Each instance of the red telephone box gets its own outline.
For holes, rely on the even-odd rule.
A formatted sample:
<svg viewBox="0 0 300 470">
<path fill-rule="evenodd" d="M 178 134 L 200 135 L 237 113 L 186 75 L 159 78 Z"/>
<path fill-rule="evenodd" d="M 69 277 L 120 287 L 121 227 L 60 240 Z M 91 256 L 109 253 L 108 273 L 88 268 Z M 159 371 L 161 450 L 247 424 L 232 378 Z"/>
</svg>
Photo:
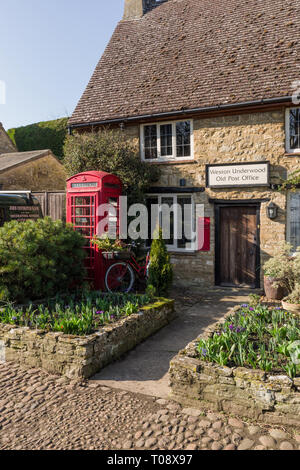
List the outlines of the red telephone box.
<svg viewBox="0 0 300 470">
<path fill-rule="evenodd" d="M 87 273 L 87 280 L 94 284 L 95 290 L 104 290 L 105 286 L 104 281 L 106 268 L 103 257 L 96 246 L 91 243 L 92 238 L 96 235 L 100 236 L 109 230 L 106 226 L 102 232 L 97 234 L 102 219 L 108 215 L 111 215 L 111 221 L 116 224 L 117 234 L 119 231 L 119 203 L 122 192 L 122 184 L 119 178 L 113 175 L 104 172 L 90 171 L 73 176 L 67 180 L 67 222 L 73 224 L 76 231 L 80 232 L 86 240 L 85 250 L 87 251 L 86 265 Z M 102 204 L 109 204 L 116 209 L 116 214 L 102 213 L 99 209 Z"/>
</svg>

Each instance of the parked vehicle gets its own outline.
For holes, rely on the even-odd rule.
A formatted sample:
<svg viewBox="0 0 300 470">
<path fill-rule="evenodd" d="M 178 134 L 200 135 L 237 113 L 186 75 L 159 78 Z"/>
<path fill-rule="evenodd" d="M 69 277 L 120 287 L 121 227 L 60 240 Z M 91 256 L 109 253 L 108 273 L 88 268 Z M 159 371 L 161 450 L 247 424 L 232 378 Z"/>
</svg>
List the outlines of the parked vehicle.
<svg viewBox="0 0 300 470">
<path fill-rule="evenodd" d="M 0 226 L 3 226 L 5 222 L 13 220 L 17 220 L 22 221 L 26 220 L 31 219 L 35 220 L 43 217 L 43 216 L 40 204 L 37 198 L 32 195 L 31 191 L 0 191 Z"/>
</svg>

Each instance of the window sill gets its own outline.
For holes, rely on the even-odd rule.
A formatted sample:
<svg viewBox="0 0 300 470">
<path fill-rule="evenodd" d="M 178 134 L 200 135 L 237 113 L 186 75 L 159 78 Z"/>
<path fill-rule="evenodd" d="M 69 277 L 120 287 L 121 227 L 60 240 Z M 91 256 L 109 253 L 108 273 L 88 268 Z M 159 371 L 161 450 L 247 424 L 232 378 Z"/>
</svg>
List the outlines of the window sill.
<svg viewBox="0 0 300 470">
<path fill-rule="evenodd" d="M 283 155 L 288 156 L 300 156 L 300 150 L 292 153 L 288 152 L 287 152 Z"/>
<path fill-rule="evenodd" d="M 167 165 L 190 164 L 194 164 L 198 163 L 196 160 L 192 159 L 184 159 L 180 160 L 174 160 L 158 161 L 154 161 L 152 160 L 147 162 L 147 160 L 144 160 L 144 162 L 154 165 Z"/>
<path fill-rule="evenodd" d="M 198 252 L 195 250 L 177 250 L 179 251 L 172 249 L 174 250 L 168 250 L 168 254 L 170 255 L 183 256 L 193 256 Z"/>
</svg>

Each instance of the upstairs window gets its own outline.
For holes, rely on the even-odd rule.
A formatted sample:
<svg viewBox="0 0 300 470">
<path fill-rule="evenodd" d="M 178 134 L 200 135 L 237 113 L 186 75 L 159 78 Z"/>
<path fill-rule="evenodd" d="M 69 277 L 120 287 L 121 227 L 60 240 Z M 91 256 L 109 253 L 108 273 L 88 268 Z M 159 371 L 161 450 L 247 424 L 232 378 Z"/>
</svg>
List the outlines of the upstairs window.
<svg viewBox="0 0 300 470">
<path fill-rule="evenodd" d="M 172 122 L 165 123 L 149 124 L 141 126 L 141 151 L 142 159 L 146 161 L 167 161 L 187 159 L 193 159 L 193 127 L 191 119 L 186 121 Z"/>
<path fill-rule="evenodd" d="M 288 153 L 300 153 L 300 107 L 296 107 L 287 109 L 286 114 L 286 149 Z"/>
</svg>

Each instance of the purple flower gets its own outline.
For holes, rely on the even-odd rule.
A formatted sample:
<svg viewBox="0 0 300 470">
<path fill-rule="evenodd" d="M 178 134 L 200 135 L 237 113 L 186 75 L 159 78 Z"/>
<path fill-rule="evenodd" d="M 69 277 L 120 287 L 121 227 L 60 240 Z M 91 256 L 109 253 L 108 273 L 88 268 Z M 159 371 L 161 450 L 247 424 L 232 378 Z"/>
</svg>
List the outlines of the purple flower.
<svg viewBox="0 0 300 470">
<path fill-rule="evenodd" d="M 236 328 L 236 333 L 240 333 L 241 332 L 241 328 L 239 327 Z"/>
<path fill-rule="evenodd" d="M 276 307 L 276 310 L 282 310 L 282 307 Z"/>
<path fill-rule="evenodd" d="M 218 336 L 221 336 L 221 332 L 216 332 L 217 337 Z"/>
<path fill-rule="evenodd" d="M 206 356 L 207 354 L 207 350 L 203 348 L 202 349 L 201 351 L 203 356 Z"/>
<path fill-rule="evenodd" d="M 12 320 L 15 321 L 17 320 L 17 317 L 13 316 L 15 317 L 12 317 Z"/>
<path fill-rule="evenodd" d="M 229 328 L 232 332 L 234 329 L 234 325 L 230 324 L 232 325 L 229 325 Z"/>
<path fill-rule="evenodd" d="M 246 328 L 241 328 L 241 332 L 245 332 L 246 330 Z"/>
<path fill-rule="evenodd" d="M 101 315 L 104 314 L 104 311 L 97 311 L 96 313 L 97 315 Z"/>
<path fill-rule="evenodd" d="M 254 311 L 254 308 L 252 307 L 249 308 L 250 311 Z"/>
<path fill-rule="evenodd" d="M 242 304 L 241 307 L 244 308 L 248 308 L 248 304 Z"/>
</svg>

